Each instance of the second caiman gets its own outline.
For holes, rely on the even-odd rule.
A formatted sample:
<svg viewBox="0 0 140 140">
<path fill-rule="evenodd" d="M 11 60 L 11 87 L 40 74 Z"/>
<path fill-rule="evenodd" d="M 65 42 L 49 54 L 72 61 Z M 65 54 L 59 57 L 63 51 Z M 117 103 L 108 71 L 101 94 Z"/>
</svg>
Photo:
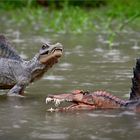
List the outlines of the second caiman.
<svg viewBox="0 0 140 140">
<path fill-rule="evenodd" d="M 50 111 L 74 111 L 86 110 L 105 109 L 127 109 L 134 110 L 140 112 L 140 59 L 137 59 L 136 65 L 133 71 L 132 85 L 129 99 L 127 99 L 125 100 L 115 96 L 105 91 L 99 90 L 100 91 L 89 92 L 81 90 L 75 90 L 74 92 L 62 94 L 54 95 L 48 95 L 48 97 L 46 99 L 46 103 L 50 102 L 54 102 L 56 107 L 57 108 L 52 108 L 47 110 Z M 72 104 L 68 106 L 64 105 L 63 107 L 58 107 L 60 103 L 62 103 L 63 102 L 69 103 Z"/>
<path fill-rule="evenodd" d="M 36 80 L 41 78 L 45 72 L 47 72 L 54 64 L 58 62 L 58 60 L 62 55 L 62 51 L 63 49 L 61 44 L 59 43 L 54 44 L 52 45 L 47 43 L 43 44 L 41 48 L 37 54 L 32 59 L 28 61 L 21 58 L 18 54 L 11 46 L 7 39 L 2 35 L 0 35 L 0 89 L 10 89 L 8 93 L 8 95 L 23 95 L 24 90 L 29 83 L 36 81 Z"/>
</svg>

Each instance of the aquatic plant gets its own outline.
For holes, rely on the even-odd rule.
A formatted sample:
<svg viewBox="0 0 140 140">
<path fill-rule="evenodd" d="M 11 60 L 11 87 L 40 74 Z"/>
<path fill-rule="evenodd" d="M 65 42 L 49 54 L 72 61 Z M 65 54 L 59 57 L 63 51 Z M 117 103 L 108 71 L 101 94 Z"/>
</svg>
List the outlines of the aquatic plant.
<svg viewBox="0 0 140 140">
<path fill-rule="evenodd" d="M 37 1 L 33 0 L 13 0 L 15 1 L 7 0 L 1 0 L 0 5 L 0 12 L 1 20 L 3 19 L 10 22 L 10 26 L 12 26 L 12 24 L 17 24 L 16 28 L 20 28 L 22 26 L 20 25 L 25 26 L 30 30 L 37 30 L 41 32 L 45 32 L 68 33 L 73 33 L 96 32 L 105 32 L 109 34 L 108 39 L 111 47 L 112 43 L 116 37 L 117 36 L 116 32 L 121 30 L 125 28 L 128 24 L 132 23 L 137 26 L 139 26 L 139 18 L 140 12 L 139 8 L 140 4 L 139 0 L 134 0 L 132 3 L 131 0 L 124 1 L 112 0 L 107 0 L 105 4 L 101 0 L 97 2 L 97 1 L 98 0 L 85 2 L 80 3 L 73 0 L 72 1 L 68 0 L 63 0 L 60 2 L 61 8 L 56 8 L 56 6 L 52 6 L 55 4 L 55 0 L 51 1 L 49 1 L 51 6 L 49 7 L 44 7 L 37 4 Z M 4 22 L 1 22 L 0 24 L 4 26 L 6 26 Z M 90 5 L 88 4 L 91 4 L 90 8 L 86 8 Z M 99 6 L 99 3 L 103 4 Z M 23 30 L 24 32 L 24 27 Z"/>
</svg>

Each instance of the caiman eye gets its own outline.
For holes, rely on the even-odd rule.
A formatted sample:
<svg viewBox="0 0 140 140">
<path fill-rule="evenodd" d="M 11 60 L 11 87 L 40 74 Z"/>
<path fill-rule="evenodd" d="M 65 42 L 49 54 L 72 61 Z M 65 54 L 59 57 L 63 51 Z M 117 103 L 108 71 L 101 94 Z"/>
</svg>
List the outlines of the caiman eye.
<svg viewBox="0 0 140 140">
<path fill-rule="evenodd" d="M 83 95 L 85 95 L 89 94 L 89 91 L 85 91 L 84 90 Z"/>
<path fill-rule="evenodd" d="M 49 48 L 49 45 L 45 44 L 43 44 L 42 48 L 43 50 Z"/>
<path fill-rule="evenodd" d="M 84 91 L 83 95 L 87 95 L 86 91 L 85 93 Z"/>
</svg>

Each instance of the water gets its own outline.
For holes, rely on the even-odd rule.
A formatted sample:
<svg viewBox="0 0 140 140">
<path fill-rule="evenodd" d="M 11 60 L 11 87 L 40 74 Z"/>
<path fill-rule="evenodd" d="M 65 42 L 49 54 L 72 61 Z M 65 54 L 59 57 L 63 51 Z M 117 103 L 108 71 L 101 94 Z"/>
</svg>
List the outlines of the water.
<svg viewBox="0 0 140 140">
<path fill-rule="evenodd" d="M 83 89 L 91 91 L 102 89 L 107 91 L 122 98 L 128 98 L 131 85 L 132 69 L 135 64 L 135 59 L 140 56 L 140 44 L 139 40 L 140 36 L 139 32 L 131 30 L 127 30 L 121 33 L 116 39 L 111 50 L 108 46 L 107 33 L 91 33 L 79 35 L 67 34 L 55 34 L 51 33 L 49 34 L 36 32 L 21 32 L 20 29 L 15 30 L 3 27 L 1 32 L 6 34 L 15 46 L 21 56 L 28 59 L 32 57 L 39 49 L 41 45 L 41 42 L 46 40 L 54 42 L 59 41 L 64 45 L 64 54 L 59 63 L 47 72 L 42 79 L 29 86 L 26 90 L 26 98 L 8 97 L 5 95 L 0 95 L 0 139 L 13 140 L 17 139 L 22 140 L 65 140 L 70 139 L 75 140 L 79 139 L 100 140 L 138 140 L 140 133 L 139 134 L 140 126 L 140 114 L 125 110 L 99 110 L 93 111 L 53 113 L 45 111 L 52 106 L 45 104 L 45 99 L 48 94 L 65 93 L 77 89 Z M 0 91 L 0 94 L 6 93 L 8 91 Z"/>
</svg>

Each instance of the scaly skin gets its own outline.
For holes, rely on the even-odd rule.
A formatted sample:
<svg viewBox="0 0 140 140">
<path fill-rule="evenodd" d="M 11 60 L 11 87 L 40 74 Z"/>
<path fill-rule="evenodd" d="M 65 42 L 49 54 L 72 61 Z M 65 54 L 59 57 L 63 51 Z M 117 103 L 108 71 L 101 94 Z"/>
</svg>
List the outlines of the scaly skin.
<svg viewBox="0 0 140 140">
<path fill-rule="evenodd" d="M 69 102 L 73 104 L 67 107 L 60 107 L 53 109 L 52 108 L 47 111 L 65 111 L 82 110 L 87 110 L 104 109 L 115 109 L 122 108 L 135 109 L 133 108 L 139 105 L 139 104 L 138 100 L 131 100 L 133 101 L 128 100 L 124 100 L 112 95 L 109 93 L 105 91 L 98 91 L 92 92 L 92 93 L 80 90 L 77 90 L 71 93 L 62 94 L 54 95 L 49 95 L 46 99 L 46 103 L 50 102 L 54 102 L 57 107 L 61 102 Z"/>
<path fill-rule="evenodd" d="M 50 102 L 51 101 L 55 102 L 56 106 L 61 102 L 63 101 L 72 103 L 73 104 L 67 107 L 61 107 L 54 109 L 50 109 L 47 111 L 62 111 L 81 110 L 86 110 L 103 109 L 107 109 L 124 108 L 131 109 L 140 112 L 140 59 L 137 59 L 136 65 L 134 69 L 133 70 L 132 86 L 131 88 L 130 97 L 128 100 L 124 100 L 112 95 L 111 94 L 104 91 L 87 92 L 80 90 L 78 90 L 74 92 L 65 94 L 53 95 L 49 95 L 46 99 L 46 103 Z"/>
<path fill-rule="evenodd" d="M 32 60 L 28 61 L 22 59 L 18 54 L 11 46 L 7 40 L 3 35 L 0 35 L 0 89 L 10 89 L 10 91 L 8 93 L 9 96 L 23 94 L 24 90 L 29 83 L 33 82 L 41 78 L 45 72 L 47 72 L 54 64 L 58 62 L 58 60 L 62 55 L 62 45 L 59 43 L 57 43 L 53 45 L 51 45 L 47 43 L 43 44 L 42 47 Z"/>
</svg>

